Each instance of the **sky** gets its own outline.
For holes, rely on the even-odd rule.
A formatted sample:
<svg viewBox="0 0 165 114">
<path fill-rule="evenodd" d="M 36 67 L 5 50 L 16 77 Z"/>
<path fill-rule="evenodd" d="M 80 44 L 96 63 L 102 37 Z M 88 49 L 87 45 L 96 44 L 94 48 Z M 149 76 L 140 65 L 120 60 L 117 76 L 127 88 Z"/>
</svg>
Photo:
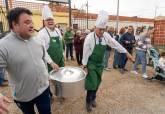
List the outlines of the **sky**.
<svg viewBox="0 0 165 114">
<path fill-rule="evenodd" d="M 154 18 L 155 16 L 155 8 L 156 10 L 156 16 L 165 16 L 165 0 L 119 0 L 119 15 L 124 16 L 135 16 L 147 18 Z M 101 10 L 103 10 L 107 11 L 110 15 L 116 15 L 117 9 L 117 0 L 88 0 L 89 8 L 89 12 L 96 13 L 97 13 Z M 72 6 L 76 6 L 74 7 L 82 9 L 83 6 L 84 10 L 86 8 L 85 5 L 87 2 L 87 0 L 72 0 Z"/>
<path fill-rule="evenodd" d="M 135 16 L 145 18 L 154 18 L 156 13 L 156 16 L 165 16 L 165 0 L 119 0 L 120 1 L 119 8 L 119 15 L 122 16 L 128 16 L 132 17 Z M 117 9 L 117 2 L 118 0 L 88 0 L 89 8 L 89 12 L 98 14 L 100 10 L 104 10 L 108 12 L 110 16 L 111 15 L 116 15 Z M 86 9 L 86 6 L 87 0 L 71 0 L 72 6 L 80 9 Z M 29 1 L 29 0 L 23 0 L 25 1 Z M 30 1 L 34 1 L 35 0 L 31 0 Z"/>
</svg>

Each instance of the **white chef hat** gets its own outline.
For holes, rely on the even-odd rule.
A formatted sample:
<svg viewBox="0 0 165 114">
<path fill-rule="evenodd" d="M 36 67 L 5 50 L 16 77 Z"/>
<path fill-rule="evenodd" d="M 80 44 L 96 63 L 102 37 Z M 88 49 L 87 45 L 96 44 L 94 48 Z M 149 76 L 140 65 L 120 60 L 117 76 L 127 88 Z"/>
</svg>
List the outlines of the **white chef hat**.
<svg viewBox="0 0 165 114">
<path fill-rule="evenodd" d="M 108 18 L 109 20 L 108 12 L 107 12 L 103 10 L 102 9 L 99 13 L 95 24 L 96 28 L 106 28 L 106 27 L 108 23 Z"/>
<path fill-rule="evenodd" d="M 44 20 L 48 20 L 46 19 L 52 18 L 53 20 L 53 15 L 51 9 L 47 6 L 49 5 L 44 5 L 42 12 L 42 19 Z"/>
</svg>

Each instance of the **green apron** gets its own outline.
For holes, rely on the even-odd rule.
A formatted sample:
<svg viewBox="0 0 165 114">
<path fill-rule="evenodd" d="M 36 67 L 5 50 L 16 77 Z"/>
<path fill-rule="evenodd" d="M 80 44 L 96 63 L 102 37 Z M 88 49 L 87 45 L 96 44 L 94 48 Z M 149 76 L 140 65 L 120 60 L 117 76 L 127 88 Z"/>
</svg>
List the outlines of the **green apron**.
<svg viewBox="0 0 165 114">
<path fill-rule="evenodd" d="M 59 36 L 55 37 L 51 37 L 47 29 L 45 28 L 50 38 L 50 40 L 49 47 L 47 51 L 49 55 L 54 62 L 60 66 L 58 67 L 64 67 L 64 63 L 63 50 L 62 41 L 60 41 L 60 37 Z M 50 72 L 52 69 L 50 65 L 48 63 L 48 71 Z M 56 33 L 58 34 L 57 30 Z"/>
<path fill-rule="evenodd" d="M 101 82 L 101 78 L 104 66 L 103 68 L 103 59 L 106 47 L 106 45 L 96 44 L 95 32 L 94 34 L 95 42 L 95 46 L 91 56 L 90 56 L 87 64 L 88 72 L 88 73 L 85 80 L 85 89 L 88 90 L 96 90 L 98 89 Z"/>
</svg>

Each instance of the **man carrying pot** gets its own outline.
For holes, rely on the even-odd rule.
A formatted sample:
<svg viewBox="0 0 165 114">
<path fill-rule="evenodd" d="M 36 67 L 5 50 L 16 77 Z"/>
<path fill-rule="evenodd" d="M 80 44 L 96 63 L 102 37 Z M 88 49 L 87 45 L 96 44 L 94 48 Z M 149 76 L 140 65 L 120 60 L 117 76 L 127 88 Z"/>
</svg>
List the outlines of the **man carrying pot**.
<svg viewBox="0 0 165 114">
<path fill-rule="evenodd" d="M 37 40 L 41 42 L 44 46 L 44 47 L 47 51 L 48 52 L 48 56 L 50 56 L 51 60 L 50 58 L 50 63 L 53 62 L 54 62 L 60 67 L 64 67 L 64 63 L 63 50 L 62 38 L 61 31 L 57 28 L 55 26 L 53 15 L 51 10 L 46 4 L 43 8 L 42 12 L 42 16 L 43 20 L 44 28 L 40 30 L 37 36 Z M 55 94 L 60 98 L 60 102 L 61 100 L 63 101 L 64 99 L 62 98 L 61 85 L 59 82 L 55 82 L 55 83 L 53 82 L 55 85 L 56 90 L 58 94 Z M 48 70 L 49 72 L 53 69 L 52 68 L 48 63 Z"/>
<path fill-rule="evenodd" d="M 96 107 L 96 94 L 98 89 L 101 82 L 101 78 L 104 66 L 103 63 L 104 54 L 106 49 L 106 45 L 110 46 L 110 47 L 114 48 L 121 53 L 126 53 L 127 57 L 132 61 L 134 61 L 133 57 L 129 54 L 125 48 L 124 48 L 114 39 L 106 32 L 105 32 L 109 17 L 107 12 L 103 11 L 100 11 L 100 12 L 97 19 L 95 24 L 96 28 L 95 28 L 94 32 L 90 33 L 86 38 L 84 44 L 83 54 L 83 58 L 82 62 L 83 64 L 83 68 L 87 73 L 87 75 L 85 81 L 85 88 L 87 91 L 86 102 L 86 106 L 87 112 L 91 112 L 92 111 L 92 107 Z"/>
</svg>

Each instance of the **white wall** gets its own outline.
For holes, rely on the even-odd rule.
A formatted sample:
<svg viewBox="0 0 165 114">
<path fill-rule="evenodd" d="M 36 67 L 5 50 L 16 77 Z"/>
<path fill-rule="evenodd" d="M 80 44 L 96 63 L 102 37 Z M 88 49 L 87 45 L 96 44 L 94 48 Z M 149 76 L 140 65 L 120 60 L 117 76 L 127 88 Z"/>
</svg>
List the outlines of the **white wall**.
<svg viewBox="0 0 165 114">
<path fill-rule="evenodd" d="M 125 21 L 119 21 L 119 30 L 122 26 L 123 27 L 131 25 L 134 27 L 135 30 L 136 28 L 143 25 L 144 26 L 154 26 L 154 23 L 152 22 L 139 22 Z M 88 28 L 87 27 L 87 20 L 83 19 L 75 19 L 71 22 L 74 24 L 78 24 L 79 28 L 82 29 Z M 95 24 L 95 20 L 88 20 L 88 27 L 89 29 L 93 28 Z M 111 26 L 116 27 L 116 22 L 114 19 L 113 21 L 109 21 L 108 24 L 108 26 Z"/>
</svg>

